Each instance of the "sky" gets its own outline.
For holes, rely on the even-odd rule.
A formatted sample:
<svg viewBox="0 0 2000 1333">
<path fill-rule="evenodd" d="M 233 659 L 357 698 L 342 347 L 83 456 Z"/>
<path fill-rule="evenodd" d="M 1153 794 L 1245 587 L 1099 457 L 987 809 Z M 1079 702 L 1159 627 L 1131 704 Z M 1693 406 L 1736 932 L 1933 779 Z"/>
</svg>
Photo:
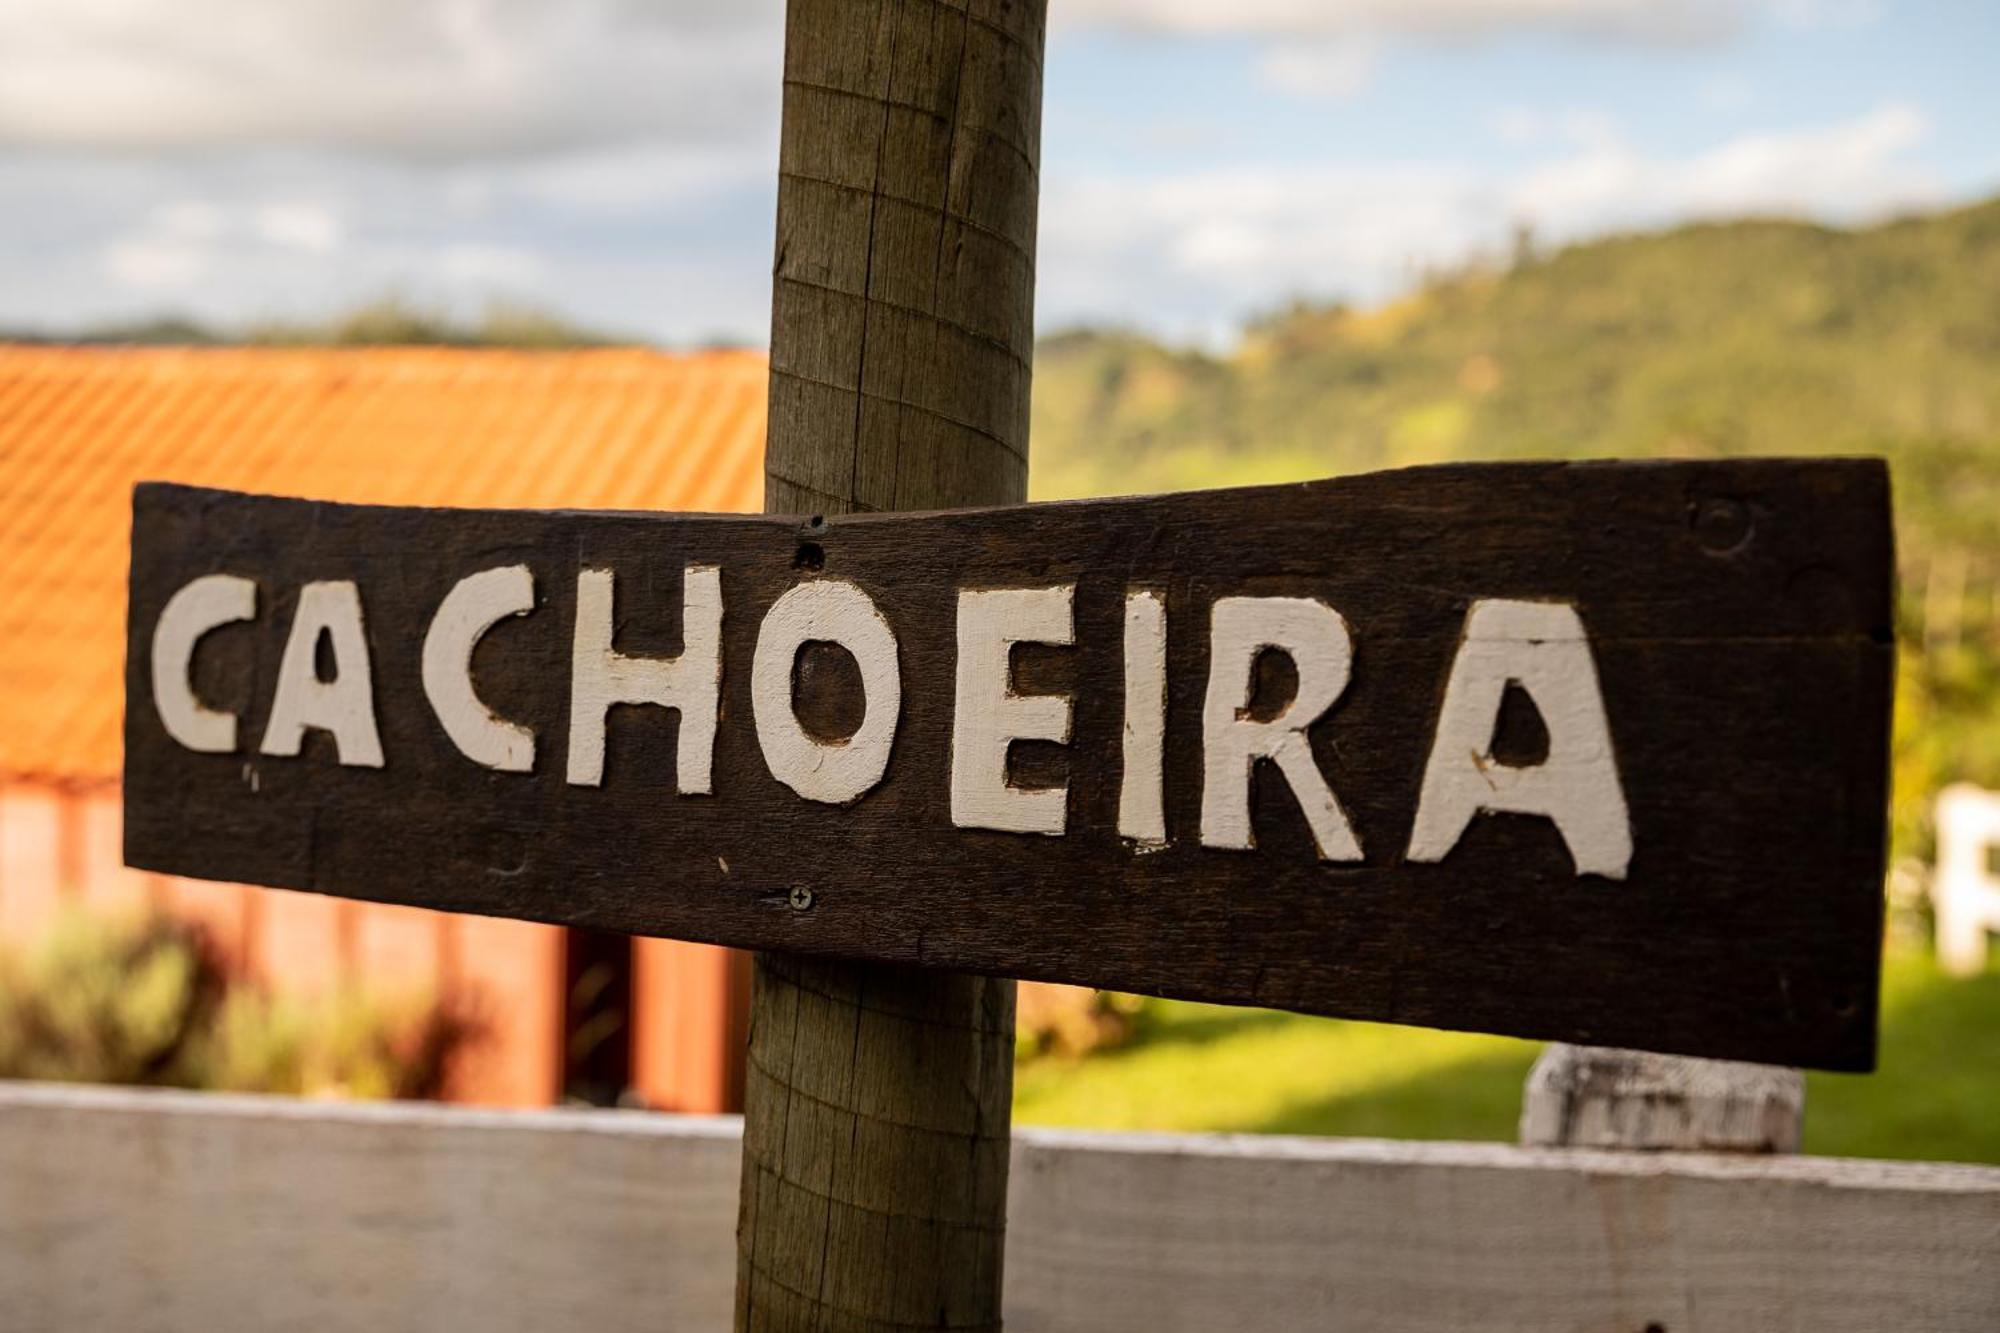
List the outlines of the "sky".
<svg viewBox="0 0 2000 1333">
<path fill-rule="evenodd" d="M 1849 225 L 2000 193 L 2000 2 L 1966 0 L 1052 0 L 1045 87 L 1038 320 L 1045 331 L 1085 324 L 1133 326 L 1172 340 L 1223 344 L 1245 320 L 1292 299 L 1379 303 L 1427 272 L 1506 253 L 1520 227 L 1546 245 L 1691 219 L 1780 214 Z M 387 294 L 467 315 L 497 301 L 547 308 L 592 327 L 673 345 L 766 339 L 783 15 L 778 0 L 0 0 L 0 327 L 58 332 L 174 312 L 222 325 L 319 318 Z"/>
</svg>

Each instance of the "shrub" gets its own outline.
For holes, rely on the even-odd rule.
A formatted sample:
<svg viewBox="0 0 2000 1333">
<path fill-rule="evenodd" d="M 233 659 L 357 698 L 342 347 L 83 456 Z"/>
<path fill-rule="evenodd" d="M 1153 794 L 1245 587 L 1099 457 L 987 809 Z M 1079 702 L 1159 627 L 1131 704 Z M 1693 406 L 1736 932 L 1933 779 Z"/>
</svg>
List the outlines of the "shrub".
<svg viewBox="0 0 2000 1333">
<path fill-rule="evenodd" d="M 1017 1056 L 1057 1055 L 1071 1057 L 1123 1044 L 1133 1036 L 1143 1016 L 1147 1002 L 1143 997 L 1052 983 L 1022 982 L 1018 988 L 1016 1035 Z"/>
<path fill-rule="evenodd" d="M 436 1096 L 452 1049 L 470 1033 L 468 1022 L 428 996 L 382 997 L 349 986 L 310 1000 L 274 995 L 223 972 L 195 929 L 159 916 L 110 919 L 79 915 L 64 916 L 33 950 L 0 956 L 0 1077 L 80 1082 L 146 1084 L 216 1090 L 373 1098 Z"/>
<path fill-rule="evenodd" d="M 445 1009 L 417 995 L 389 1001 L 350 987 L 310 1001 L 266 994 L 249 987 L 234 987 L 225 994 L 213 1018 L 190 1044 L 180 1070 L 183 1086 L 215 1090 L 376 1099 L 434 1097 L 440 1093 L 447 1056 L 464 1032 Z"/>
<path fill-rule="evenodd" d="M 29 953 L 0 957 L 0 1076 L 78 1082 L 169 1083 L 213 1001 L 218 979 L 203 961 L 197 938 L 189 928 L 162 920 L 103 923 L 81 916 L 66 916 Z"/>
</svg>

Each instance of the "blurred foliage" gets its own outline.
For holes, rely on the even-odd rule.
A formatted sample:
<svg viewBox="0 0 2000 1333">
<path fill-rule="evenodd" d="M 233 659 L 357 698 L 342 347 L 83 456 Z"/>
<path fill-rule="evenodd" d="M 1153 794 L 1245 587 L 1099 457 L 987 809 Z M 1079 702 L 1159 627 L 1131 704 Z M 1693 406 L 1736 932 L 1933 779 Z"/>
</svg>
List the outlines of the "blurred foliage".
<svg viewBox="0 0 2000 1333">
<path fill-rule="evenodd" d="M 389 295 L 322 322 L 273 321 L 252 325 L 239 341 L 255 345 L 347 346 L 468 346 L 534 349 L 560 349 L 608 345 L 612 340 L 584 329 L 542 308 L 502 301 L 492 302 L 476 320 L 461 320 L 440 309 L 424 307 L 398 295 Z"/>
<path fill-rule="evenodd" d="M 1602 457 L 1722 457 L 1755 454 L 1872 454 L 1891 460 L 1903 581 L 1894 835 L 1899 857 L 1929 856 L 1931 796 L 1950 779 L 2000 787 L 2000 201 L 1852 232 L 1783 221 L 1701 225 L 1580 245 L 1540 258 L 1525 248 L 1508 269 L 1475 268 L 1430 281 L 1410 297 L 1376 310 L 1298 304 L 1258 320 L 1226 355 L 1170 348 L 1130 333 L 1085 330 L 1044 340 L 1035 365 L 1033 490 L 1040 499 L 1268 482 L 1453 460 Z"/>
<path fill-rule="evenodd" d="M 165 314 L 152 317 L 97 326 L 74 338 L 57 337 L 30 330 L 0 330 L 0 341 L 40 343 L 77 343 L 99 345 L 144 346 L 195 346 L 214 345 L 228 341 L 209 327 L 183 315 Z"/>
<path fill-rule="evenodd" d="M 193 928 L 159 917 L 103 918 L 74 914 L 62 917 L 31 951 L 0 955 L 0 1077 L 77 1082 L 106 1082 L 323 1096 L 412 1097 L 437 1095 L 450 1052 L 467 1034 L 464 1022 L 421 996 L 392 1002 L 349 989 L 308 1001 L 273 996 L 223 975 Z"/>
<path fill-rule="evenodd" d="M 204 963 L 196 937 L 189 929 L 162 921 L 107 924 L 67 915 L 29 953 L 0 955 L 0 1076 L 80 1082 L 172 1083 L 215 1000 L 216 977 Z"/>
<path fill-rule="evenodd" d="M 161 346 L 271 345 L 280 346 L 437 346 L 536 349 L 568 349 L 630 344 L 634 341 L 582 327 L 547 309 L 532 304 L 496 299 L 470 319 L 440 306 L 426 305 L 394 292 L 323 320 L 262 320 L 240 329 L 221 328 L 178 313 L 97 326 L 73 335 L 54 335 L 30 329 L 0 330 L 0 341 L 94 345 Z"/>
<path fill-rule="evenodd" d="M 190 1048 L 183 1085 L 202 1089 L 360 1098 L 427 1098 L 440 1096 L 446 1059 L 463 1032 L 447 1013 L 421 999 L 392 1004 L 350 987 L 311 1001 L 238 987 L 230 990 L 217 1010 L 212 1027 Z"/>
<path fill-rule="evenodd" d="M 1016 1025 L 1016 1057 L 1026 1059 L 1047 1055 L 1073 1057 L 1121 1045 L 1132 1037 L 1144 1012 L 1154 1002 L 1138 996 L 1083 987 L 1040 982 L 1024 981 L 1018 985 Z"/>
</svg>

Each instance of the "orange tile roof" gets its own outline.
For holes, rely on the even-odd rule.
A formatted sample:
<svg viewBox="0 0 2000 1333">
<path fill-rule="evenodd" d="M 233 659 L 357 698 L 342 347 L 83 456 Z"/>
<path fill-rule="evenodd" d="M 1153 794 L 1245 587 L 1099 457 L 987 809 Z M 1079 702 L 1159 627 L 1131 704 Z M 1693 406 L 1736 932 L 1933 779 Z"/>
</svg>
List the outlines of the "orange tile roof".
<svg viewBox="0 0 2000 1333">
<path fill-rule="evenodd" d="M 751 511 L 761 508 L 767 365 L 761 353 L 729 352 L 682 356 L 632 349 L 546 352 L 418 348 L 294 349 L 179 349 L 49 348 L 0 345 L 0 776 L 93 782 L 116 778 L 121 762 L 122 672 L 130 492 L 137 480 L 164 480 L 353 502 L 508 507 L 571 507 Z"/>
</svg>

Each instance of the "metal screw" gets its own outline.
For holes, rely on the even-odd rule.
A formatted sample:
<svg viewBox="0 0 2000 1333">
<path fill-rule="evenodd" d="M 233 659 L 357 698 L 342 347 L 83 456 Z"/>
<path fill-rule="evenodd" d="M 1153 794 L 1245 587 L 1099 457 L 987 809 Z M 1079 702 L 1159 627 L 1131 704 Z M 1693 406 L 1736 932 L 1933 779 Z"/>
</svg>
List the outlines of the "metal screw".
<svg viewBox="0 0 2000 1333">
<path fill-rule="evenodd" d="M 811 890 L 803 885 L 794 885 L 791 889 L 789 895 L 789 905 L 796 911 L 807 911 L 814 905 L 814 896 Z"/>
</svg>

